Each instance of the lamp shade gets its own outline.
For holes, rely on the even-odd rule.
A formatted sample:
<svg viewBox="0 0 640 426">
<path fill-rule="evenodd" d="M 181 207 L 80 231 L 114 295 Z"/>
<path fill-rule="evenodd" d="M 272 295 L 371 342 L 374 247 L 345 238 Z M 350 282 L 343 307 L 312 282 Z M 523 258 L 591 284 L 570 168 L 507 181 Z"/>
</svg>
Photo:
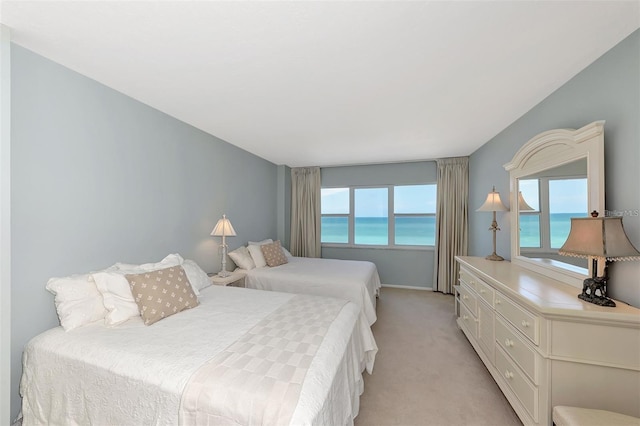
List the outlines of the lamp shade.
<svg viewBox="0 0 640 426">
<path fill-rule="evenodd" d="M 586 258 L 591 257 L 600 257 L 605 258 L 610 261 L 640 260 L 640 253 L 629 240 L 624 230 L 621 217 L 589 217 L 585 218 L 571 218 L 571 227 L 569 235 L 564 245 L 560 248 L 558 253 L 561 255 Z"/>
<path fill-rule="evenodd" d="M 535 211 L 535 209 L 528 204 L 525 200 L 523 196 L 521 191 L 519 191 L 518 194 L 518 210 L 521 211 Z"/>
<path fill-rule="evenodd" d="M 224 216 L 219 220 L 214 228 L 211 233 L 212 236 L 236 236 L 236 233 L 230 221 L 226 217 L 226 215 L 222 215 Z"/>
<path fill-rule="evenodd" d="M 493 212 L 498 211 L 506 211 L 508 210 L 501 201 L 499 193 L 495 191 L 495 186 L 492 191 L 488 195 L 486 200 L 482 206 L 475 211 L 489 211 Z"/>
</svg>

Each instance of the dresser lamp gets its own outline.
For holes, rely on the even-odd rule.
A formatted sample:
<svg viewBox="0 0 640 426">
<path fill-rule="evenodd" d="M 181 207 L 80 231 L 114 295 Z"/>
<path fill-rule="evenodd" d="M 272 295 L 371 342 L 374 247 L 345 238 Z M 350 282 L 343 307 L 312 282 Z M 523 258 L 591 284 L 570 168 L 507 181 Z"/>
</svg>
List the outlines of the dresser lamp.
<svg viewBox="0 0 640 426">
<path fill-rule="evenodd" d="M 222 238 L 221 251 L 222 249 L 222 268 L 218 275 L 218 276 L 223 277 L 227 277 L 231 274 L 226 269 L 226 260 L 228 247 L 226 243 L 226 236 L 236 236 L 236 233 L 229 219 L 227 219 L 225 214 L 223 214 L 223 217 L 219 220 L 211 233 L 212 236 L 221 236 Z"/>
<path fill-rule="evenodd" d="M 496 217 L 496 211 L 506 211 L 508 210 L 504 205 L 501 200 L 498 192 L 495 191 L 495 187 L 493 187 L 492 191 L 488 194 L 487 198 L 482 206 L 475 211 L 488 211 L 493 212 L 493 220 L 489 230 L 493 232 L 493 254 L 486 256 L 486 260 L 499 261 L 503 261 L 504 258 L 496 254 L 496 231 L 500 230 L 497 224 Z"/>
<path fill-rule="evenodd" d="M 597 217 L 598 213 L 594 211 L 592 217 L 580 218 L 571 218 L 571 226 L 569 235 L 565 243 L 558 251 L 560 255 L 591 259 L 591 277 L 584 280 L 582 293 L 577 296 L 582 300 L 602 306 L 616 307 L 615 302 L 607 297 L 607 266 L 610 261 L 640 260 L 640 253 L 629 240 L 624 230 L 621 217 Z"/>
</svg>

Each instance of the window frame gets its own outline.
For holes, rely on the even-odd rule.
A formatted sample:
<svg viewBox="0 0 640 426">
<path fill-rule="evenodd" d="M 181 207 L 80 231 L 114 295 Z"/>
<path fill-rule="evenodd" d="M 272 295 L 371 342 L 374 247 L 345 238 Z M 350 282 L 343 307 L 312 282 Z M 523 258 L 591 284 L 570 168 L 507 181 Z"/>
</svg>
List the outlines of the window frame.
<svg viewBox="0 0 640 426">
<path fill-rule="evenodd" d="M 437 183 L 433 182 L 425 183 L 390 184 L 382 185 L 340 185 L 323 187 L 320 189 L 338 189 L 343 188 L 349 190 L 349 214 L 321 214 L 321 221 L 323 217 L 348 217 L 348 243 L 326 242 L 321 242 L 321 247 L 348 248 L 386 249 L 403 250 L 434 250 L 437 243 L 437 235 L 434 237 L 434 245 L 421 245 L 399 244 L 395 244 L 395 221 L 396 217 L 432 217 L 435 219 L 437 213 L 395 213 L 394 204 L 394 187 L 427 185 L 436 187 L 436 201 L 437 199 Z M 382 188 L 387 188 L 387 201 L 388 245 L 372 244 L 355 244 L 355 191 L 358 189 L 379 189 Z M 320 237 L 322 240 L 322 231 Z"/>
<path fill-rule="evenodd" d="M 583 175 L 570 175 L 568 176 L 549 176 L 534 178 L 527 178 L 527 180 L 534 179 L 538 180 L 538 187 L 539 207 L 537 211 L 522 211 L 517 213 L 520 215 L 537 215 L 539 218 L 540 247 L 519 247 L 521 252 L 533 254 L 554 254 L 558 252 L 559 248 L 555 248 L 551 247 L 551 238 L 550 195 L 550 181 L 586 179 Z"/>
</svg>

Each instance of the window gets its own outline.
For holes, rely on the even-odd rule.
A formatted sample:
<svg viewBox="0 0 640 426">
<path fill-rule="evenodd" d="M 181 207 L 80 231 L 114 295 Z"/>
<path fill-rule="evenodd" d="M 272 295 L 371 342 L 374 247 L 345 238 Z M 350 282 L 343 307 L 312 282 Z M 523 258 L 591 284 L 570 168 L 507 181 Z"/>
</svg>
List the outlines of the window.
<svg viewBox="0 0 640 426">
<path fill-rule="evenodd" d="M 436 200 L 436 185 L 413 185 L 409 186 L 398 186 L 394 187 L 394 206 L 395 240 L 395 245 L 426 245 L 431 246 L 435 245 L 435 222 Z"/>
<path fill-rule="evenodd" d="M 568 237 L 571 225 L 570 217 L 587 217 L 588 204 L 586 194 L 588 193 L 586 177 L 578 179 L 561 179 L 549 180 L 549 201 L 550 247 L 553 249 L 559 249 L 564 243 Z"/>
<path fill-rule="evenodd" d="M 358 246 L 433 246 L 435 242 L 435 221 L 436 187 L 436 184 L 415 185 L 337 188 L 321 188 L 321 242 L 331 244 L 346 244 Z"/>
<path fill-rule="evenodd" d="M 349 227 L 350 199 L 349 188 L 323 188 L 321 191 L 321 242 L 332 243 L 348 243 Z"/>
<path fill-rule="evenodd" d="M 520 247 L 527 248 L 537 248 L 541 247 L 541 229 L 539 201 L 539 179 L 519 180 L 519 189 L 525 203 L 534 210 L 520 210 L 519 214 L 520 240 Z"/>
<path fill-rule="evenodd" d="M 541 178 L 539 179 L 528 179 L 519 181 L 519 188 L 525 201 L 533 210 L 519 211 L 520 233 L 520 247 L 529 251 L 535 250 L 547 252 L 559 249 L 565 242 L 570 230 L 570 217 L 586 217 L 588 208 L 587 197 L 587 178 Z"/>
<path fill-rule="evenodd" d="M 354 193 L 355 229 L 354 236 L 355 244 L 370 245 L 388 245 L 389 237 L 388 214 L 388 188 L 355 188 Z"/>
</svg>

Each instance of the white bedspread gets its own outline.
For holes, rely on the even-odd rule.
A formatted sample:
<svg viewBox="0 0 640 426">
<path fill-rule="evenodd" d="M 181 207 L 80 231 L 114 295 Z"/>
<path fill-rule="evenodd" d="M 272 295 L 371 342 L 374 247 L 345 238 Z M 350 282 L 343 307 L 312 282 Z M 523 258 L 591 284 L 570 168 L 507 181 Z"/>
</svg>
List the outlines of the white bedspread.
<svg viewBox="0 0 640 426">
<path fill-rule="evenodd" d="M 24 349 L 22 388 L 24 424 L 60 424 L 177 425 L 182 392 L 191 375 L 203 364 L 237 340 L 264 318 L 291 299 L 291 294 L 262 292 L 236 288 L 212 286 L 201 291 L 200 306 L 180 313 L 147 327 L 139 317 L 111 329 L 97 323 L 66 332 L 59 326 L 32 339 Z M 292 417 L 291 424 L 350 424 L 358 411 L 359 396 L 363 390 L 362 372 L 365 367 L 371 371 L 377 350 L 369 327 L 360 320 L 359 309 L 354 304 L 347 304 L 330 327 L 310 366 Z"/>
<path fill-rule="evenodd" d="M 376 297 L 379 293 L 381 285 L 376 266 L 372 262 L 330 259 L 293 257 L 288 259 L 289 263 L 274 267 L 257 268 L 246 271 L 245 285 L 250 288 L 293 293 L 326 296 L 345 299 L 356 303 L 361 309 L 368 324 L 372 325 L 376 320 Z"/>
</svg>

